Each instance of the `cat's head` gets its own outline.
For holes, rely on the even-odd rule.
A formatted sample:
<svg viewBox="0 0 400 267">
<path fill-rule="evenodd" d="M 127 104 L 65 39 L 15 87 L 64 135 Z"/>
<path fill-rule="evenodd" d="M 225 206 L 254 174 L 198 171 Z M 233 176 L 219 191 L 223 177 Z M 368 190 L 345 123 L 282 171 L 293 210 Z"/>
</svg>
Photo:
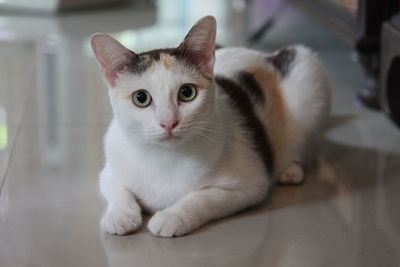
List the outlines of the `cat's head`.
<svg viewBox="0 0 400 267">
<path fill-rule="evenodd" d="M 104 79 L 109 88 L 109 93 L 115 118 L 135 141 L 143 143 L 170 144 L 179 143 L 203 130 L 213 112 L 215 93 L 213 71 L 215 56 L 216 21 L 213 17 L 208 16 L 201 19 L 194 25 L 178 48 L 160 49 L 137 54 L 129 50 L 113 38 L 105 34 L 94 34 L 91 39 L 91 45 L 100 67 Z"/>
</svg>

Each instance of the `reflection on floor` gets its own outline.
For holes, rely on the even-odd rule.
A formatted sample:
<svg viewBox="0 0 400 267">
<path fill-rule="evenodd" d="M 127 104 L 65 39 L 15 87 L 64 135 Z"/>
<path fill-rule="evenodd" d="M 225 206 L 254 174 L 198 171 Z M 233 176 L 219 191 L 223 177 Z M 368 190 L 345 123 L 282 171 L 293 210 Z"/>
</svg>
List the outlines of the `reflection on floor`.
<svg viewBox="0 0 400 267">
<path fill-rule="evenodd" d="M 333 112 L 327 129 L 318 146 L 319 157 L 305 184 L 298 187 L 277 187 L 267 203 L 229 218 L 210 224 L 189 236 L 173 239 L 162 239 L 151 236 L 144 227 L 139 234 L 121 237 L 100 234 L 98 224 L 103 204 L 97 192 L 97 175 L 103 163 L 102 138 L 111 116 L 106 90 L 100 78 L 96 64 L 88 47 L 88 36 L 97 31 L 109 32 L 136 51 L 177 44 L 192 23 L 205 14 L 215 15 L 219 23 L 218 42 L 224 45 L 244 45 L 246 29 L 255 23 L 244 19 L 247 13 L 240 1 L 174 1 L 158 1 L 158 8 L 125 8 L 65 15 L 61 17 L 42 17 L 0 16 L 0 262 L 0 266 L 306 266 L 400 266 L 400 211 L 397 207 L 400 197 L 400 132 L 381 114 L 363 109 L 353 99 L 354 91 L 362 85 L 363 76 L 359 66 L 352 59 L 351 49 L 332 34 L 291 7 L 285 8 L 276 26 L 255 48 L 267 51 L 292 43 L 306 43 L 319 53 L 330 73 L 333 86 Z M 256 13 L 266 10 L 271 14 L 268 4 L 256 3 Z M 271 1 L 272 6 L 279 1 Z"/>
</svg>

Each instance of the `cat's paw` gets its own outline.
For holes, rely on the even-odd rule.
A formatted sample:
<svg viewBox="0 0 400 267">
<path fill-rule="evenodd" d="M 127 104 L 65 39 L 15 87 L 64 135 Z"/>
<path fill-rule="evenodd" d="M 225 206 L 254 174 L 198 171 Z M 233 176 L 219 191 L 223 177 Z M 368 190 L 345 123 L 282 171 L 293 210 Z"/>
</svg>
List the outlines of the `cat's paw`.
<svg viewBox="0 0 400 267">
<path fill-rule="evenodd" d="M 163 237 L 167 237 L 180 236 L 190 232 L 192 228 L 182 217 L 175 213 L 170 213 L 163 211 L 157 211 L 154 215 L 150 220 L 148 224 L 148 228 L 153 235 Z"/>
<path fill-rule="evenodd" d="M 304 177 L 304 172 L 302 166 L 296 163 L 290 165 L 281 175 L 279 178 L 279 182 L 282 184 L 294 185 L 303 183 Z"/>
<path fill-rule="evenodd" d="M 139 211 L 128 209 L 130 210 L 108 210 L 103 216 L 101 222 L 101 226 L 103 230 L 111 234 L 123 235 L 128 234 L 133 232 L 141 225 L 142 221 L 142 217 Z"/>
</svg>

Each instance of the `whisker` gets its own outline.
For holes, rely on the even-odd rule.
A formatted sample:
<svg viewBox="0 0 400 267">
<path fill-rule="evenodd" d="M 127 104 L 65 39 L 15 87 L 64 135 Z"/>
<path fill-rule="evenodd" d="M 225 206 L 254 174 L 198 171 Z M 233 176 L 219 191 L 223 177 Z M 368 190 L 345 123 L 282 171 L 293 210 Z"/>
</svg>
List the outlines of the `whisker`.
<svg viewBox="0 0 400 267">
<path fill-rule="evenodd" d="M 204 139 L 213 143 L 218 146 L 222 145 L 220 144 L 222 143 L 218 142 L 218 140 L 213 139 L 211 136 L 204 134 L 200 132 L 199 132 L 197 133 L 196 134 L 196 135 Z"/>
<path fill-rule="evenodd" d="M 199 121 L 201 122 L 193 122 L 189 124 L 185 127 L 185 129 L 190 127 L 197 126 L 195 127 L 201 126 L 199 127 L 210 129 L 223 133 L 225 132 L 221 125 L 218 125 L 214 123 L 207 122 L 203 122 Z"/>
<path fill-rule="evenodd" d="M 195 125 L 193 126 L 189 125 L 180 129 L 183 131 L 194 130 L 204 132 L 208 132 L 206 133 L 212 134 L 219 137 L 223 137 L 225 135 L 225 131 L 222 131 L 224 130 L 218 128 L 214 128 L 202 126 Z"/>
</svg>

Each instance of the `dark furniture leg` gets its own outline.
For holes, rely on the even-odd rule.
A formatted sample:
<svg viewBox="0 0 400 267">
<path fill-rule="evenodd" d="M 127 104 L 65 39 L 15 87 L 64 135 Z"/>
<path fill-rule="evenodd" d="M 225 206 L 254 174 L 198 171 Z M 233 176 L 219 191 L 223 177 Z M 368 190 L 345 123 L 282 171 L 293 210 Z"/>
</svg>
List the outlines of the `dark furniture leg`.
<svg viewBox="0 0 400 267">
<path fill-rule="evenodd" d="M 400 13 L 398 13 L 390 20 L 383 25 L 382 32 L 381 66 L 380 99 L 381 104 L 384 110 L 400 128 Z"/>
</svg>

